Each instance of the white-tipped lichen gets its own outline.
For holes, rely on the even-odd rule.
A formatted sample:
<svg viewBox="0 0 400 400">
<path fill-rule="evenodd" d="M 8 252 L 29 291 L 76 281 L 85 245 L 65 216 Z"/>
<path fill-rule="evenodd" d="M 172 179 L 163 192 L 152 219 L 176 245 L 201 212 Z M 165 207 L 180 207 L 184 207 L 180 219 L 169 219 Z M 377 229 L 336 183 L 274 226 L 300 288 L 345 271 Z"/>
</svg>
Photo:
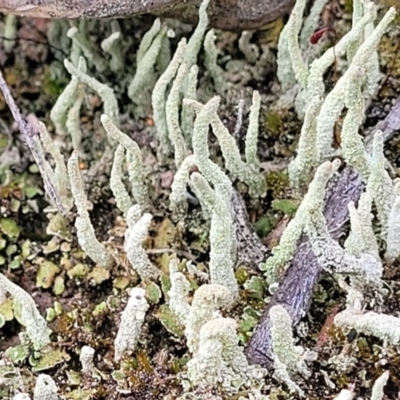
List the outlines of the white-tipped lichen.
<svg viewBox="0 0 400 400">
<path fill-rule="evenodd" d="M 114 264 L 114 260 L 103 245 L 97 240 L 90 218 L 87 208 L 87 200 L 84 189 L 83 181 L 80 173 L 77 153 L 73 152 L 68 162 L 68 172 L 71 190 L 78 213 L 75 222 L 79 244 L 85 252 L 95 263 L 108 268 Z"/>
<path fill-rule="evenodd" d="M 176 259 L 172 259 L 169 264 L 170 279 L 171 283 L 171 287 L 168 293 L 169 299 L 168 303 L 171 310 L 177 317 L 180 322 L 183 326 L 186 326 L 187 319 L 188 319 L 191 307 L 188 302 L 188 295 L 190 288 L 190 284 L 183 273 L 178 270 L 178 264 Z"/>
<path fill-rule="evenodd" d="M 140 208 L 137 204 L 128 209 L 127 214 L 127 218 L 128 228 L 125 233 L 125 239 L 124 248 L 127 255 L 128 259 L 135 271 L 139 274 L 142 279 L 155 279 L 160 275 L 160 271 L 151 263 L 142 245 L 142 243 L 148 234 L 148 230 L 152 220 L 152 214 L 146 213 L 138 219 L 140 212 Z"/>
<path fill-rule="evenodd" d="M 186 324 L 185 335 L 187 339 L 187 345 L 191 353 L 197 353 L 199 346 L 199 336 L 201 327 L 208 321 L 220 310 L 229 310 L 234 303 L 234 300 L 231 293 L 227 287 L 216 284 L 204 284 L 195 291 L 191 309 Z"/>
<path fill-rule="evenodd" d="M 81 370 L 83 374 L 91 375 L 94 371 L 94 359 L 95 349 L 89 346 L 83 346 L 80 353 L 79 359 L 83 368 Z"/>
<path fill-rule="evenodd" d="M 34 395 L 33 400 L 58 400 L 58 394 L 57 396 L 58 389 L 56 384 L 52 378 L 48 375 L 44 374 L 40 374 L 37 379 L 34 391 Z"/>
<path fill-rule="evenodd" d="M 196 385 L 211 385 L 215 387 L 221 386 L 226 394 L 230 394 L 237 393 L 240 389 L 261 387 L 263 384 L 263 379 L 266 374 L 266 370 L 257 366 L 250 366 L 243 352 L 242 348 L 238 346 L 237 323 L 235 320 L 228 318 L 216 318 L 210 320 L 201 327 L 199 338 L 199 346 L 198 350 L 194 356 L 188 363 L 188 377 L 191 382 Z"/>
<path fill-rule="evenodd" d="M 114 358 L 117 363 L 120 360 L 126 352 L 130 352 L 134 351 L 140 336 L 142 328 L 149 305 L 145 297 L 145 290 L 141 288 L 132 288 L 128 302 L 122 314 L 119 328 L 114 343 Z"/>
</svg>

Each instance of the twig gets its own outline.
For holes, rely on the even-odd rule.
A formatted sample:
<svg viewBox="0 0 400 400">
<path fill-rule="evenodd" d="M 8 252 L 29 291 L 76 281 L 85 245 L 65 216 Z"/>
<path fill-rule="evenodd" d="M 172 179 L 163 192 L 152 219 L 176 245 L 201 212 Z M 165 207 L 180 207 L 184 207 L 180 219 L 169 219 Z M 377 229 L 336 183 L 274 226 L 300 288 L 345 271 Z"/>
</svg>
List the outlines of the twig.
<svg viewBox="0 0 400 400">
<path fill-rule="evenodd" d="M 44 155 L 38 135 L 38 131 L 32 129 L 32 127 L 21 113 L 18 108 L 12 96 L 8 86 L 0 69 L 0 88 L 4 96 L 4 98 L 9 107 L 14 119 L 18 126 L 26 145 L 30 150 L 35 161 L 39 169 L 43 179 L 45 191 L 60 213 L 65 214 L 66 212 L 59 195 L 51 179 L 51 170 L 50 170 Z"/>
</svg>

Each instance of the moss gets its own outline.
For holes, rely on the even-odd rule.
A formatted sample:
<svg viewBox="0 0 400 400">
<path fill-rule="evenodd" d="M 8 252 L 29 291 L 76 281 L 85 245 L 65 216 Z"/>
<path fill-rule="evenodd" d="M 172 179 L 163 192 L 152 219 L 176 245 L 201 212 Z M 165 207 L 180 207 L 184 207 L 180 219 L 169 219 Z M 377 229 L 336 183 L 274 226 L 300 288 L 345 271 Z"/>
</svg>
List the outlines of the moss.
<svg viewBox="0 0 400 400">
<path fill-rule="evenodd" d="M 272 195 L 273 199 L 280 197 L 285 194 L 288 190 L 289 186 L 289 180 L 288 176 L 286 172 L 277 172 L 269 172 L 266 176 L 266 181 L 267 189 Z"/>
</svg>

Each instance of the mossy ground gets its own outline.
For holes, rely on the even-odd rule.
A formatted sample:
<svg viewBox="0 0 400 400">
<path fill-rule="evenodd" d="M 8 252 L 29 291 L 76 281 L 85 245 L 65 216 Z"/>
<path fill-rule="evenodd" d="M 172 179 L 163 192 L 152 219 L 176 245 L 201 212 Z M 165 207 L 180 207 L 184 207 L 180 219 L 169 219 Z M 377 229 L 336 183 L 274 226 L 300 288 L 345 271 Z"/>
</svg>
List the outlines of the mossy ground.
<svg viewBox="0 0 400 400">
<path fill-rule="evenodd" d="M 151 304 L 137 351 L 125 359 L 121 367 L 113 362 L 113 342 L 127 297 L 126 288 L 135 286 L 139 281 L 123 253 L 123 236 L 126 226 L 117 209 L 108 185 L 109 166 L 99 164 L 106 143 L 99 121 L 101 103 L 96 95 L 88 92 L 87 105 L 81 112 L 84 153 L 88 156 L 80 162 L 82 170 L 89 171 L 85 187 L 92 206 L 90 214 L 98 237 L 117 257 L 117 266 L 109 271 L 96 267 L 81 251 L 76 240 L 73 216 L 66 218 L 57 237 L 48 233 L 49 220 L 40 177 L 14 125 L 4 101 L 0 99 L 0 154 L 15 148 L 18 161 L 0 171 L 1 214 L 0 219 L 0 270 L 31 294 L 43 315 L 47 313 L 54 343 L 49 352 L 36 359 L 23 354 L 15 366 L 11 361 L 0 367 L 0 377 L 6 382 L 0 385 L 0 398 L 4 398 L 15 389 L 24 389 L 31 393 L 35 381 L 31 371 L 49 373 L 56 381 L 62 399 L 176 399 L 182 392 L 179 375 L 188 359 L 182 328 L 173 321 L 164 306 L 169 286 L 168 261 L 175 253 L 180 259 L 193 260 L 200 270 L 204 270 L 208 257 L 208 235 L 198 206 L 190 204 L 188 216 L 179 221 L 169 212 L 168 203 L 170 165 L 159 166 L 157 162 L 156 142 L 150 113 L 142 118 L 133 118 L 130 102 L 126 95 L 126 84 L 133 75 L 134 67 L 128 67 L 121 79 L 108 72 L 99 78 L 116 90 L 121 112 L 121 129 L 135 139 L 145 151 L 145 161 L 153 171 L 149 176 L 153 190 L 153 222 L 149 236 L 144 245 L 155 264 L 165 273 L 157 288 L 149 284 L 146 292 Z M 347 336 L 332 327 L 332 316 L 344 306 L 344 295 L 329 276 L 325 276 L 316 289 L 311 310 L 303 321 L 308 333 L 300 335 L 299 344 L 319 350 L 319 358 L 311 367 L 314 375 L 302 384 L 308 399 L 330 398 L 341 389 L 355 382 L 357 395 L 369 397 L 371 384 L 385 368 L 392 372 L 385 390 L 387 399 L 395 399 L 400 388 L 397 371 L 400 366 L 400 358 L 395 348 L 382 349 L 380 341 L 351 333 Z M 18 25 L 19 38 L 11 54 L 0 50 L 1 69 L 23 114 L 33 114 L 52 128 L 48 113 L 68 79 L 60 64 L 66 50 L 50 46 L 46 36 L 50 22 L 41 20 L 21 20 Z M 251 88 L 259 89 L 268 101 L 264 102 L 260 122 L 259 159 L 282 167 L 294 153 L 301 124 L 292 110 L 278 112 L 268 106 L 277 98 L 274 63 L 265 68 L 262 81 L 253 79 L 242 81 L 238 76 L 234 93 L 221 109 L 222 119 L 232 133 L 236 123 L 236 100 L 243 96 L 250 99 Z M 269 194 L 257 204 L 248 202 L 251 221 L 266 244 L 272 247 L 279 239 L 279 227 L 288 222 L 299 201 L 290 191 L 286 172 L 280 167 L 272 171 L 270 163 L 265 171 Z M 268 294 L 261 274 L 241 267 L 235 272 L 241 288 L 241 301 L 231 315 L 239 321 L 239 337 L 243 345 L 247 342 L 265 304 L 263 300 Z M 372 126 L 386 115 L 397 92 L 400 70 L 395 62 L 391 75 L 368 110 L 367 126 Z M 135 65 L 134 52 L 144 31 L 152 24 L 149 16 L 134 21 L 121 21 L 127 48 L 125 56 L 127 66 Z M 7 318 L 0 330 L 0 354 L 20 343 L 17 334 L 22 330 L 12 303 L 7 310 L 0 310 Z M 400 310 L 400 276 L 396 265 L 386 268 L 384 277 L 393 292 L 381 309 L 398 317 Z M 84 344 L 96 349 L 95 359 L 96 377 L 87 377 L 80 373 L 79 351 Z M 222 59 L 243 59 L 237 48 L 237 35 L 223 32 L 219 38 Z M 333 354 L 345 353 L 356 358 L 354 368 L 342 373 L 336 371 L 326 362 Z M 382 63 L 384 72 L 388 72 L 398 38 L 393 36 L 382 41 Z M 264 393 L 271 393 L 271 399 L 286 399 L 291 396 L 269 376 Z M 108 30 L 107 23 L 94 22 L 89 24 L 92 39 L 99 44 Z M 386 148 L 396 173 L 399 165 L 399 139 L 394 137 Z M 214 139 L 210 137 L 213 158 L 222 159 Z M 329 388 L 319 369 L 324 369 L 336 387 Z M 247 118 L 236 139 L 242 148 Z M 69 138 L 65 136 L 65 155 L 70 153 Z M 201 282 L 191 277 L 192 292 Z M 207 77 L 201 70 L 200 85 L 206 84 Z M 326 77 L 328 87 L 334 78 L 332 71 Z M 264 32 L 255 39 L 265 43 Z M 339 16 L 333 12 L 330 18 L 334 20 Z"/>
</svg>

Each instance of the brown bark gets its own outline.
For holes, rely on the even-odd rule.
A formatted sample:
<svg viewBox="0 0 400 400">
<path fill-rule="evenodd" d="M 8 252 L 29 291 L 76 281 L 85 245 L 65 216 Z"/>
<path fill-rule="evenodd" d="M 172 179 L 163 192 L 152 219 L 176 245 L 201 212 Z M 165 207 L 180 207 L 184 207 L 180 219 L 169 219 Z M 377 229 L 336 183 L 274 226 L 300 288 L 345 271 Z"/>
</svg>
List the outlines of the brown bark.
<svg viewBox="0 0 400 400">
<path fill-rule="evenodd" d="M 0 0 L 0 13 L 11 13 L 29 17 L 74 19 L 81 18 L 95 19 L 128 17 L 146 13 L 152 13 L 165 17 L 171 17 L 194 23 L 197 22 L 200 0 L 69 0 Z M 211 0 L 208 9 L 211 27 L 216 28 L 237 31 L 235 30 L 254 29 L 264 25 L 288 13 L 295 1 L 293 0 Z"/>
</svg>

